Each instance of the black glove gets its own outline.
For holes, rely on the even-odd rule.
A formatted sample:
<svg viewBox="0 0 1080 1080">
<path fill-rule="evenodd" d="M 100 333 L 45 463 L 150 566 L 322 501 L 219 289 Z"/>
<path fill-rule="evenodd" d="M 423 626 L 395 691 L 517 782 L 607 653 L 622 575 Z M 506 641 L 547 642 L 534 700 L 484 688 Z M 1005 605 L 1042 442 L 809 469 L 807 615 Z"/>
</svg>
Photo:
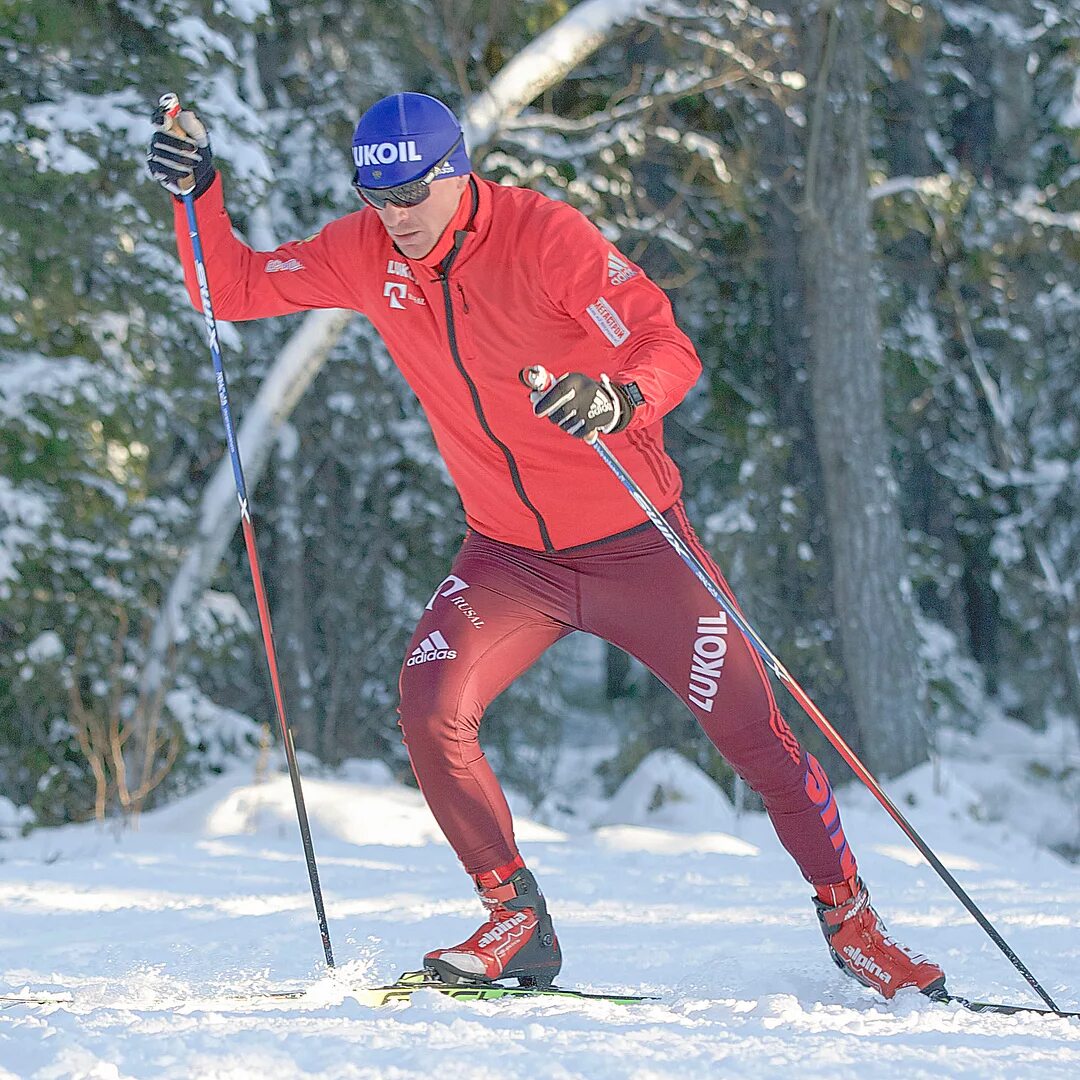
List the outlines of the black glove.
<svg viewBox="0 0 1080 1080">
<path fill-rule="evenodd" d="M 146 155 L 150 176 L 176 197 L 190 193 L 195 199 L 209 188 L 216 176 L 207 130 L 193 111 L 184 110 L 176 116 L 173 127 L 169 131 L 161 130 L 165 118 L 163 108 L 159 106 L 153 117 L 156 128 Z M 184 134 L 177 132 L 177 124 Z"/>
<path fill-rule="evenodd" d="M 547 418 L 573 436 L 586 439 L 596 434 L 610 434 L 623 430 L 631 420 L 635 406 L 628 391 L 622 385 L 611 382 L 607 375 L 601 375 L 599 382 L 581 373 L 567 373 L 560 378 L 546 391 L 536 391 L 531 395 L 535 416 Z"/>
</svg>

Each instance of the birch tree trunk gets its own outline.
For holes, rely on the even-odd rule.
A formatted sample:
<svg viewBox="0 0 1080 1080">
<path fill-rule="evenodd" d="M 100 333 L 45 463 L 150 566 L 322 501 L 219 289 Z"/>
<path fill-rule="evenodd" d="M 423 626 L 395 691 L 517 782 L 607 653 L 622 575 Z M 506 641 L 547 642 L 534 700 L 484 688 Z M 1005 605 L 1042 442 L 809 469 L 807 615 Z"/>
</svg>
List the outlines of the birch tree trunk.
<svg viewBox="0 0 1080 1080">
<path fill-rule="evenodd" d="M 928 747 L 924 718 L 926 690 L 918 659 L 911 586 L 907 577 L 896 487 L 889 460 L 889 439 L 884 416 L 883 365 L 868 194 L 868 98 L 865 51 L 870 32 L 872 5 L 864 0 L 842 0 L 807 6 L 800 17 L 800 40 L 808 86 L 808 125 L 800 255 L 805 276 L 810 324 L 812 401 L 832 550 L 835 595 L 844 656 L 865 758 L 873 770 L 892 776 L 926 759 Z"/>
</svg>

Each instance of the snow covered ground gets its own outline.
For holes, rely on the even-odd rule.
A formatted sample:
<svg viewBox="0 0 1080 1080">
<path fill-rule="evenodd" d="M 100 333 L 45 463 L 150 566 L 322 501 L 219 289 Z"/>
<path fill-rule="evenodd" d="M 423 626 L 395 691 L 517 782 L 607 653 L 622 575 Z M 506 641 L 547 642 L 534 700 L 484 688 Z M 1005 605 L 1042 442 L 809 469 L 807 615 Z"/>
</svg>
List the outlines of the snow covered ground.
<svg viewBox="0 0 1080 1080">
<path fill-rule="evenodd" d="M 130 1078 L 523 1077 L 651 1080 L 662 1077 L 923 1077 L 1080 1077 L 1080 1020 L 976 1015 L 909 995 L 888 1004 L 839 974 L 827 958 L 804 884 L 761 816 L 736 817 L 718 791 L 686 764 L 659 754 L 595 815 L 601 826 L 561 832 L 519 819 L 519 839 L 549 899 L 566 955 L 562 984 L 659 995 L 660 1001 L 633 1006 L 540 999 L 468 1004 L 428 994 L 379 1010 L 361 1007 L 349 987 L 391 980 L 432 946 L 456 942 L 475 927 L 481 909 L 417 794 L 392 784 L 378 766 L 353 769 L 346 779 L 306 779 L 305 789 L 339 969 L 326 976 L 286 777 L 255 786 L 240 772 L 143 819 L 135 833 L 75 825 L 0 843 L 0 991 L 66 989 L 71 1005 L 0 1010 L 0 1078 L 115 1080 Z M 1080 1009 L 1080 871 L 1000 825 L 972 824 L 962 782 L 935 796 L 928 774 L 915 773 L 893 793 L 915 824 L 1062 1008 Z M 867 794 L 850 791 L 842 801 L 846 826 L 878 905 L 897 937 L 940 960 L 959 994 L 1037 1004 L 1018 975 Z M 236 1000 L 237 991 L 311 983 L 303 1001 Z"/>
</svg>

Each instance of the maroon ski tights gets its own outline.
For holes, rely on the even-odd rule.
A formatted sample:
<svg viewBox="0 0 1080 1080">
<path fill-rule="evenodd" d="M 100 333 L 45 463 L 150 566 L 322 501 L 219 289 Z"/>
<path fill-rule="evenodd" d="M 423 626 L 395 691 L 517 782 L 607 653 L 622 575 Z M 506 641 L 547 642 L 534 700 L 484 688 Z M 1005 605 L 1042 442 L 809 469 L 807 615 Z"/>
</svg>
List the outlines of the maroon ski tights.
<svg viewBox="0 0 1080 1080">
<path fill-rule="evenodd" d="M 511 861 L 517 854 L 511 816 L 499 784 L 479 745 L 478 734 L 485 707 L 549 646 L 576 628 L 594 634 L 634 655 L 687 704 L 713 744 L 750 787 L 760 794 L 779 838 L 809 882 L 818 885 L 841 883 L 856 872 L 830 785 L 818 761 L 802 749 L 779 712 L 758 656 L 656 529 L 647 525 L 582 547 L 551 553 L 529 551 L 470 533 L 416 628 L 400 678 L 400 721 L 416 778 L 432 811 L 468 873 L 475 875 Z M 731 592 L 677 503 L 665 516 L 707 568 L 726 596 Z"/>
</svg>

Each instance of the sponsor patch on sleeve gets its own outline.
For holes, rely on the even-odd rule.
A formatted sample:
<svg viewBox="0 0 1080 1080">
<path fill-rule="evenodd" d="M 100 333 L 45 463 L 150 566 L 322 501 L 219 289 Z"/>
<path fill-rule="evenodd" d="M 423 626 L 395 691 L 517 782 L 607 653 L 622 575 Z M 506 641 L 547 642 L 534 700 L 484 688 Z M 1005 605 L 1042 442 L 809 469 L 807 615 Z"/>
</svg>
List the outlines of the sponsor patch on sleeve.
<svg viewBox="0 0 1080 1080">
<path fill-rule="evenodd" d="M 630 331 L 607 301 L 601 296 L 592 304 L 585 309 L 607 339 L 616 347 L 620 345 L 630 337 Z"/>
</svg>

